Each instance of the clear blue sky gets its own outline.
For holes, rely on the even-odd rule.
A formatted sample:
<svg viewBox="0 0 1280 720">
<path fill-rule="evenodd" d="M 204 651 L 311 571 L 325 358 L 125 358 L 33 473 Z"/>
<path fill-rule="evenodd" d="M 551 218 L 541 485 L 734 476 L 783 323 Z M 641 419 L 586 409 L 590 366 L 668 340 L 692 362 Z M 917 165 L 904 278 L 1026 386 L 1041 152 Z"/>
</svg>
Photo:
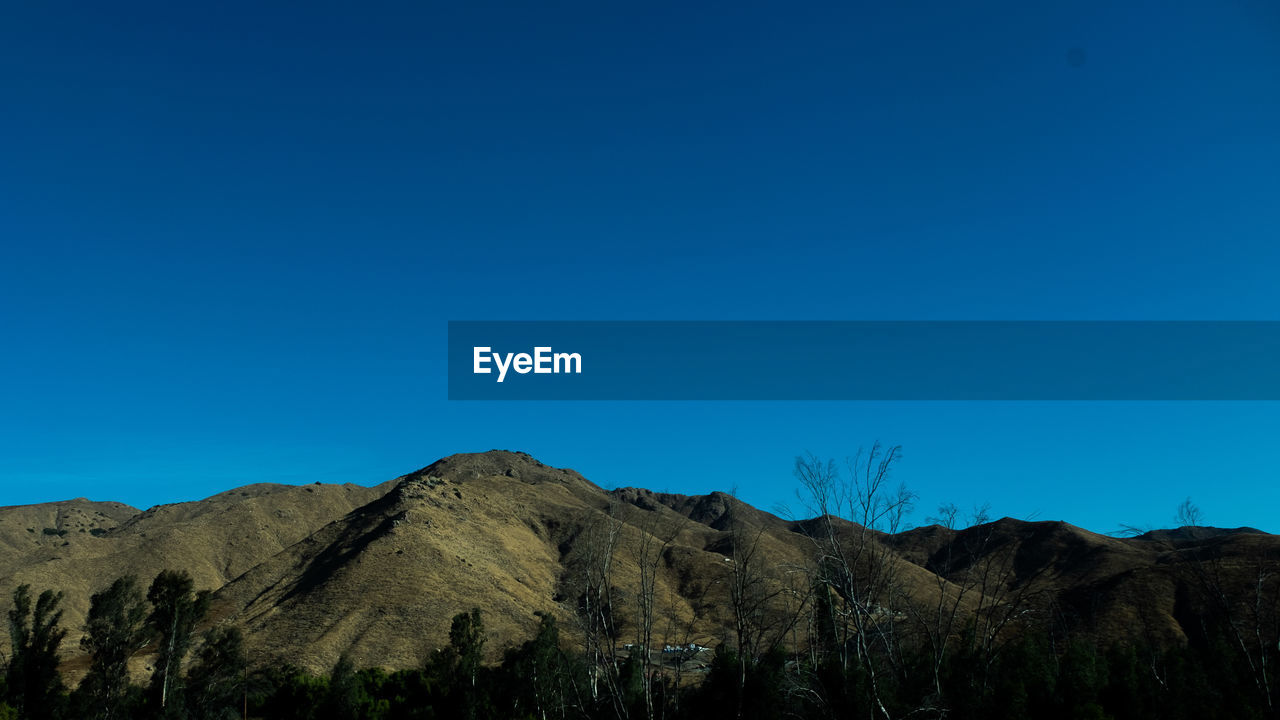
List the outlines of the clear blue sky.
<svg viewBox="0 0 1280 720">
<path fill-rule="evenodd" d="M 921 493 L 920 524 L 939 502 L 991 503 L 994 514 L 1067 520 L 1093 529 L 1168 524 L 1179 500 L 1191 494 L 1212 524 L 1280 530 L 1280 405 L 1269 403 L 450 403 L 445 398 L 445 321 L 459 319 L 1280 319 L 1280 7 L 1268 0 L 1184 2 L 722 4 L 254 3 L 15 3 L 3 10 L 0 44 L 0 505 L 86 496 L 145 505 L 201 497 L 250 481 L 377 483 L 454 452 L 517 448 L 601 482 L 693 493 L 732 487 L 763 508 L 792 500 L 791 460 L 802 451 L 840 457 L 877 438 L 906 447 L 898 477 Z"/>
</svg>

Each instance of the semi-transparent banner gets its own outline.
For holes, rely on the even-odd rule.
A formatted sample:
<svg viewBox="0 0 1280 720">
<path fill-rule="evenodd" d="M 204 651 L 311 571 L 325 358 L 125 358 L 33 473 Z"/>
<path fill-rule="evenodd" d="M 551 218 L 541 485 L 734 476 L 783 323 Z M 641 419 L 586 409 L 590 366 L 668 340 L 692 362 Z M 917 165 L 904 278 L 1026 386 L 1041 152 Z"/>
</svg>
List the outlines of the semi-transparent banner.
<svg viewBox="0 0 1280 720">
<path fill-rule="evenodd" d="M 1280 322 L 1135 322 L 621 321 L 453 321 L 448 326 L 448 393 L 451 400 L 1280 400 Z"/>
</svg>

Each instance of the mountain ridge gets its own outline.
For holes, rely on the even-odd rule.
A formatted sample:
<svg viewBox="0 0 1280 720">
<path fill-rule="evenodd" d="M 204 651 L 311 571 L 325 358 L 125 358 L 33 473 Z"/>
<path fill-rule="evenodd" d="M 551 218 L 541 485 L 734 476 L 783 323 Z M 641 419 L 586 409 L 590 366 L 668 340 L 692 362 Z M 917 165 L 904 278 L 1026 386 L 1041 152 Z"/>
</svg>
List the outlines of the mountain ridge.
<svg viewBox="0 0 1280 720">
<path fill-rule="evenodd" d="M 77 640 L 91 594 L 122 574 L 135 574 L 144 585 L 162 569 L 186 570 L 200 588 L 214 591 L 208 625 L 229 624 L 242 629 L 255 662 L 287 662 L 324 672 L 343 654 L 359 664 L 396 668 L 419 666 L 446 638 L 450 616 L 480 606 L 491 637 L 490 660 L 531 633 L 540 612 L 558 616 L 571 643 L 582 637 L 575 609 L 584 590 L 584 569 L 601 550 L 601 537 L 614 543 L 611 570 L 620 610 L 619 635 L 635 633 L 645 568 L 650 568 L 650 593 L 662 610 L 664 638 L 713 646 L 731 636 L 727 583 L 750 541 L 780 578 L 812 568 L 819 522 L 783 519 L 721 492 L 690 496 L 629 487 L 607 491 L 573 470 L 550 467 L 525 453 L 494 451 L 452 455 L 377 486 L 252 484 L 193 501 L 138 509 L 119 503 L 76 500 L 0 508 L 2 606 L 19 583 L 64 591 L 67 668 L 83 668 Z M 1127 637 L 1140 618 L 1144 632 L 1164 642 L 1185 637 L 1178 590 L 1190 581 L 1182 569 L 1211 550 L 1228 565 L 1253 552 L 1274 552 L 1280 538 L 1251 529 L 1182 528 L 1117 539 L 1058 521 L 1002 519 L 961 530 L 935 525 L 870 536 L 903 590 L 921 597 L 959 598 L 964 609 L 1016 593 L 1038 593 L 1062 613 L 1110 638 Z M 976 587 L 977 568 L 988 574 L 999 569 L 1001 586 Z M 856 535 L 856 524 L 836 521 L 836 532 Z"/>
</svg>

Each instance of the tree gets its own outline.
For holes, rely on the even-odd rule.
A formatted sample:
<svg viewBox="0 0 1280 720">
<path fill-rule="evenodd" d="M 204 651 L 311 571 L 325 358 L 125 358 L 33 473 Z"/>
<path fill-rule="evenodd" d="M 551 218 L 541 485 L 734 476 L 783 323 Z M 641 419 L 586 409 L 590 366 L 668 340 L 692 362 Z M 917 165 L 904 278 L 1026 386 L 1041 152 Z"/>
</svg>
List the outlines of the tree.
<svg viewBox="0 0 1280 720">
<path fill-rule="evenodd" d="M 58 652 L 66 631 L 58 626 L 63 612 L 59 607 L 64 594 L 47 590 L 43 591 L 36 601 L 33 614 L 29 585 L 23 585 L 14 590 L 14 607 L 8 614 L 12 656 L 5 677 L 5 698 L 19 716 L 36 720 L 55 717 L 63 699 L 63 685 L 58 670 L 59 661 Z"/>
<path fill-rule="evenodd" d="M 992 535 L 989 527 L 986 531 L 949 541 L 929 560 L 928 569 L 932 571 L 936 585 L 936 596 L 929 601 L 908 603 L 907 608 L 919 628 L 926 644 L 929 675 L 936 703 L 942 704 L 942 673 L 950 645 L 955 636 L 966 596 L 975 586 L 979 573 L 975 572 L 975 566 L 982 558 Z M 939 507 L 938 515 L 928 521 L 958 534 L 962 529 L 959 525 L 960 510 L 953 502 Z M 967 525 L 973 528 L 987 523 L 987 508 L 975 509 Z M 976 635 L 972 631 L 965 636 Z"/>
<path fill-rule="evenodd" d="M 482 667 L 485 633 L 481 613 L 477 607 L 468 612 L 459 613 L 453 617 L 449 634 L 449 645 L 432 654 L 428 669 L 429 674 L 444 687 L 446 695 L 444 702 L 450 716 L 471 718 L 485 716 L 485 700 L 480 678 Z"/>
<path fill-rule="evenodd" d="M 630 547 L 632 558 L 638 570 L 636 601 L 635 639 L 629 660 L 637 663 L 646 718 L 653 720 L 657 714 L 653 692 L 655 673 L 652 666 L 655 613 L 657 606 L 657 581 L 659 569 L 663 558 L 687 522 L 687 518 L 680 516 L 674 520 L 664 516 L 665 507 L 657 505 L 647 508 L 641 508 L 649 511 L 637 525 L 639 531 Z"/>
<path fill-rule="evenodd" d="M 795 473 L 802 486 L 801 498 L 816 518 L 807 528 L 816 549 L 815 584 L 830 589 L 827 599 L 814 606 L 830 615 L 816 620 L 815 625 L 828 627 L 833 634 L 830 642 L 841 676 L 848 677 L 855 668 L 866 676 L 865 691 L 876 712 L 887 720 L 891 717 L 883 682 L 902 666 L 897 624 L 902 593 L 898 572 L 899 562 L 890 548 L 880 541 L 880 534 L 896 534 L 912 507 L 915 496 L 902 485 L 890 486 L 891 470 L 901 455 L 900 445 L 886 449 L 878 443 L 847 461 L 847 473 L 842 474 L 833 460 L 824 462 L 811 455 L 796 459 Z"/>
<path fill-rule="evenodd" d="M 241 632 L 235 627 L 213 628 L 205 634 L 195 662 L 187 675 L 187 694 L 193 720 L 231 720 L 240 716 L 238 709 L 244 701 L 246 690 L 244 686 L 247 664 Z"/>
<path fill-rule="evenodd" d="M 1178 506 L 1175 516 L 1175 521 L 1179 527 L 1185 527 L 1193 529 L 1199 527 L 1203 520 L 1203 515 L 1199 507 L 1195 505 L 1189 496 Z"/>
<path fill-rule="evenodd" d="M 731 556 L 726 567 L 729 605 L 728 610 L 732 618 L 735 646 L 731 652 L 722 645 L 716 656 L 722 665 L 730 657 L 736 666 L 735 718 L 750 715 L 748 686 L 758 664 L 779 651 L 800 618 L 807 601 L 807 592 L 793 586 L 790 576 L 782 572 L 775 563 L 768 562 L 761 544 L 765 529 L 762 524 L 752 525 L 743 512 L 744 505 L 733 497 L 726 512 Z"/>
<path fill-rule="evenodd" d="M 194 582 L 185 571 L 164 570 L 158 574 L 148 590 L 147 599 L 153 606 L 145 624 L 160 641 L 151 682 L 151 692 L 163 715 L 169 704 L 176 699 L 176 704 L 181 708 L 181 665 L 190 647 L 194 626 L 206 614 L 209 604 L 209 591 L 193 592 Z"/>
<path fill-rule="evenodd" d="M 1270 713 L 1275 713 L 1280 702 L 1275 669 L 1280 662 L 1280 552 L 1252 538 L 1242 537 L 1232 549 L 1223 539 L 1197 538 L 1196 530 L 1204 520 L 1200 509 L 1188 498 L 1177 508 L 1176 521 L 1191 529 L 1192 542 L 1185 552 L 1187 560 L 1179 565 L 1190 574 L 1191 586 L 1197 590 L 1205 613 L 1202 621 L 1207 645 L 1219 643 L 1224 656 L 1238 665 L 1241 675 L 1249 678 L 1260 704 Z"/>
<path fill-rule="evenodd" d="M 584 517 L 566 562 L 568 569 L 565 585 L 577 602 L 575 617 L 587 660 L 588 684 L 592 703 L 609 702 L 617 718 L 627 718 L 627 708 L 622 699 L 622 669 L 617 644 L 622 632 L 624 613 L 617 611 L 614 593 L 614 564 L 623 524 L 618 518 L 618 506 L 612 500 L 604 512 L 590 510 Z"/>
<path fill-rule="evenodd" d="M 116 580 L 106 589 L 92 595 L 81 646 L 92 656 L 89 670 L 77 690 L 85 716 L 101 720 L 111 720 L 129 716 L 129 710 L 135 699 L 128 677 L 127 666 L 129 659 L 146 644 L 147 634 L 143 624 L 147 614 L 135 577 L 125 576 Z"/>
<path fill-rule="evenodd" d="M 959 652 L 966 660 L 960 670 L 970 685 L 960 693 L 983 700 L 988 692 L 997 659 L 1013 635 L 1013 625 L 1024 625 L 1035 617 L 1034 608 L 1036 581 L 1049 567 L 1048 563 L 1032 567 L 1023 559 L 1021 578 L 1017 572 L 1018 540 L 1026 540 L 1013 535 L 1029 530 L 999 530 L 1002 524 L 989 522 L 988 506 L 976 507 L 962 529 L 959 522 L 960 511 L 953 503 L 939 507 L 939 516 L 929 520 L 953 532 L 952 539 L 933 552 L 925 566 L 934 576 L 936 593 L 932 598 L 916 599 L 905 604 L 925 644 L 924 652 L 933 697 L 927 701 L 939 712 L 945 711 L 949 703 L 944 686 L 944 670 L 950 653 Z"/>
<path fill-rule="evenodd" d="M 330 673 L 327 692 L 324 697 L 324 717 L 328 720 L 358 720 L 361 701 L 361 688 L 353 663 L 345 653 L 338 660 Z"/>
<path fill-rule="evenodd" d="M 508 683 L 503 693 L 509 704 L 508 717 L 533 717 L 545 720 L 552 717 L 567 718 L 571 709 L 581 710 L 578 700 L 579 673 L 576 666 L 560 647 L 559 630 L 553 615 L 538 613 L 540 620 L 536 636 L 519 647 L 508 651 L 502 667 Z"/>
<path fill-rule="evenodd" d="M 456 668 L 458 676 L 465 684 L 476 687 L 478 675 L 483 659 L 483 648 L 485 641 L 484 629 L 481 612 L 478 608 L 474 608 L 468 613 L 461 613 L 454 617 L 450 629 L 450 646 L 453 650 L 457 661 Z"/>
</svg>

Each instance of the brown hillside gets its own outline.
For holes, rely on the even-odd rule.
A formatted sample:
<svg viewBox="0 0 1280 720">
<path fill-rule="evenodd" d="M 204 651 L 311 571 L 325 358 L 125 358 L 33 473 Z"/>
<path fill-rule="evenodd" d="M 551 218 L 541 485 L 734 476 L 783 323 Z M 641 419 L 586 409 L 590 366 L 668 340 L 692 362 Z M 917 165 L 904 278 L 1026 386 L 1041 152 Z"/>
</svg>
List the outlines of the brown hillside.
<svg viewBox="0 0 1280 720">
<path fill-rule="evenodd" d="M 451 457 L 401 478 L 392 491 L 261 565 L 218 592 L 218 610 L 224 620 L 246 626 L 261 657 L 284 658 L 315 669 L 327 668 L 345 651 L 357 662 L 394 667 L 413 666 L 447 641 L 449 617 L 475 606 L 484 611 L 493 655 L 527 637 L 536 623 L 535 611 L 556 613 L 571 637 L 574 631 L 572 566 L 589 525 L 611 517 L 621 524 L 614 568 L 624 607 L 635 594 L 641 548 L 662 549 L 663 539 L 671 538 L 657 562 L 656 596 L 664 614 L 680 621 L 659 630 L 671 641 L 711 643 L 719 636 L 719 626 L 707 609 L 716 584 L 725 573 L 720 530 L 681 515 L 659 502 L 644 502 L 636 492 L 607 493 L 573 471 L 550 468 L 522 453 L 495 452 Z M 769 557 L 801 564 L 805 559 L 800 543 L 770 540 Z"/>
<path fill-rule="evenodd" d="M 90 595 L 124 573 L 136 574 L 144 586 L 163 568 L 186 569 L 199 587 L 217 591 L 209 622 L 239 625 L 255 661 L 291 663 L 324 672 L 345 652 L 358 666 L 413 667 L 446 642 L 450 617 L 475 606 L 484 612 L 491 659 L 531 634 L 540 611 L 557 615 L 569 643 L 582 639 L 576 611 L 589 569 L 602 555 L 606 537 L 616 537 L 610 574 L 620 623 L 618 643 L 634 639 L 639 620 L 641 566 L 654 568 L 655 644 L 715 644 L 733 635 L 729 588 L 735 570 L 759 572 L 791 609 L 804 601 L 826 522 L 783 520 L 722 493 L 689 497 L 632 488 L 607 492 L 573 471 L 549 467 L 523 453 L 493 452 L 452 456 L 376 487 L 250 485 L 194 502 L 154 507 L 142 513 L 125 505 L 80 500 L 0 509 L 0 606 L 7 606 L 8 589 L 22 583 L 65 591 L 68 669 L 83 667 L 77 640 Z M 1045 618 L 1112 638 L 1184 639 L 1196 569 L 1210 566 L 1241 592 L 1256 559 L 1280 553 L 1280 538 L 1262 533 L 1191 528 L 1118 540 L 1059 522 L 1028 522 L 1006 519 L 962 530 L 930 526 L 886 536 L 837 519 L 831 527 L 847 548 L 864 537 L 892 575 L 891 593 L 915 603 L 893 622 L 914 623 L 941 597 L 958 601 L 962 616 L 982 608 L 1015 607 L 1020 616 Z"/>
<path fill-rule="evenodd" d="M 0 558 L 0 588 L 6 588 L 1 605 L 7 606 L 10 589 L 28 583 L 38 592 L 49 587 L 65 592 L 63 624 L 71 631 L 63 647 L 74 654 L 91 595 L 125 573 L 137 575 L 144 588 L 157 573 L 166 568 L 183 569 L 191 574 L 198 588 L 214 590 L 251 568 L 375 497 L 381 490 L 350 485 L 313 485 L 303 486 L 256 485 L 225 492 L 200 501 L 153 507 L 143 512 L 121 504 L 80 500 L 0 509 L 0 541 L 7 546 Z"/>
</svg>

